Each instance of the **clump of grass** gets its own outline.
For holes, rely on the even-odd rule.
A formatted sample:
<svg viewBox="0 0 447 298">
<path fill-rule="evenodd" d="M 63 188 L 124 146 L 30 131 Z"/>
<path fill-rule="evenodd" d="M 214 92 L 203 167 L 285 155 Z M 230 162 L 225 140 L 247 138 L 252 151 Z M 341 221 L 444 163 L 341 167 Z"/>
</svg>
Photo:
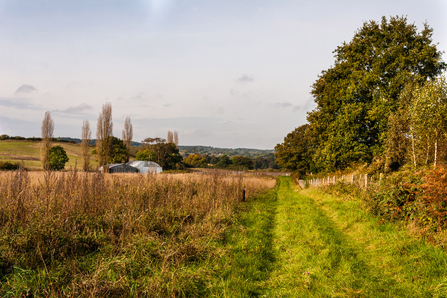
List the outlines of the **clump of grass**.
<svg viewBox="0 0 447 298">
<path fill-rule="evenodd" d="M 207 292 L 213 271 L 211 264 L 216 252 L 214 248 L 221 240 L 232 219 L 235 209 L 241 198 L 242 188 L 246 188 L 246 195 L 253 196 L 274 185 L 274 179 L 224 175 L 219 173 L 208 174 L 126 175 L 110 175 L 98 173 L 80 173 L 76 170 L 60 173 L 49 172 L 30 173 L 20 169 L 14 172 L 0 174 L 0 296 L 78 296 L 85 297 L 162 296 L 200 296 Z M 193 264 L 205 263 L 200 267 Z"/>
</svg>

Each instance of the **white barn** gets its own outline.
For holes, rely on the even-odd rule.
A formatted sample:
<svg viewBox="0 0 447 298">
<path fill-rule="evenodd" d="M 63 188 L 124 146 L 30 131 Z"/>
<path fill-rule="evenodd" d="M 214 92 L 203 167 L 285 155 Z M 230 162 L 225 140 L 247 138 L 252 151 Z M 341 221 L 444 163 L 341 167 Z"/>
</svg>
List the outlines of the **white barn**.
<svg viewBox="0 0 447 298">
<path fill-rule="evenodd" d="M 158 164 L 154 162 L 150 161 L 131 161 L 126 164 L 128 165 L 134 167 L 138 169 L 140 173 L 153 173 L 157 174 L 162 172 L 163 171 L 161 166 Z"/>
</svg>

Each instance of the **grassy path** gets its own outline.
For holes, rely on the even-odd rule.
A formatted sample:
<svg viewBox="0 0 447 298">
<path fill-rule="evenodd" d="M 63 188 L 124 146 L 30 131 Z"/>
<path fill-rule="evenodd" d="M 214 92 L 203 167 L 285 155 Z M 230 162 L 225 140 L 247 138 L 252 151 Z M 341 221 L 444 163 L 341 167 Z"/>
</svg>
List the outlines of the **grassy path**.
<svg viewBox="0 0 447 298">
<path fill-rule="evenodd" d="M 447 297 L 447 254 L 443 249 L 428 245 L 422 240 L 410 235 L 408 230 L 399 229 L 391 223 L 379 224 L 378 219 L 365 211 L 360 201 L 350 200 L 322 194 L 316 190 L 292 191 L 293 184 L 290 178 L 281 177 L 277 190 L 259 200 L 249 202 L 246 206 L 247 212 L 241 214 L 239 230 L 232 232 L 229 241 L 233 252 L 229 258 L 224 259 L 226 270 L 219 287 L 214 296 L 227 297 Z"/>
</svg>

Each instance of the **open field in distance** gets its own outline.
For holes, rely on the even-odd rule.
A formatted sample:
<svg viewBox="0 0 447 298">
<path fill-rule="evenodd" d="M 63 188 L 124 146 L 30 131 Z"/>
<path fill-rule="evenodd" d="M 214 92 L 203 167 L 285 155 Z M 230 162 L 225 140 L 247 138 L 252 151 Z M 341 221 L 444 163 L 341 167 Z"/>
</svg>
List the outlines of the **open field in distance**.
<svg viewBox="0 0 447 298">
<path fill-rule="evenodd" d="M 20 141 L 14 140 L 2 140 L 0 143 L 0 161 L 24 162 L 25 167 L 33 170 L 42 169 L 40 158 L 40 148 L 41 142 L 21 140 Z M 80 152 L 80 145 L 71 143 L 61 142 L 53 142 L 53 146 L 58 145 L 62 146 L 66 152 L 69 158 L 69 162 L 65 165 L 65 169 L 69 169 L 70 167 L 74 167 L 76 162 L 79 167 L 81 161 Z M 91 160 L 92 168 L 98 166 L 93 157 Z"/>
</svg>

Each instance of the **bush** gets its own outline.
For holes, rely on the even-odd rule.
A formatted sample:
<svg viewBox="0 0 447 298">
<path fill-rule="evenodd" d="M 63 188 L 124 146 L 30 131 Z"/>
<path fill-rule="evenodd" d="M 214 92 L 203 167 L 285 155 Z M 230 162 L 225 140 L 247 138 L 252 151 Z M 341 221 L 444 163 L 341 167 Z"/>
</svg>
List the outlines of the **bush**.
<svg viewBox="0 0 447 298">
<path fill-rule="evenodd" d="M 64 169 L 65 165 L 69 160 L 69 159 L 65 151 L 61 146 L 57 145 L 58 146 L 52 146 L 49 152 L 49 165 L 51 170 L 60 170 Z"/>
<path fill-rule="evenodd" d="M 20 168 L 20 163 L 16 162 L 15 163 L 7 161 L 6 162 L 2 161 L 0 161 L 0 170 L 16 170 Z"/>
</svg>

